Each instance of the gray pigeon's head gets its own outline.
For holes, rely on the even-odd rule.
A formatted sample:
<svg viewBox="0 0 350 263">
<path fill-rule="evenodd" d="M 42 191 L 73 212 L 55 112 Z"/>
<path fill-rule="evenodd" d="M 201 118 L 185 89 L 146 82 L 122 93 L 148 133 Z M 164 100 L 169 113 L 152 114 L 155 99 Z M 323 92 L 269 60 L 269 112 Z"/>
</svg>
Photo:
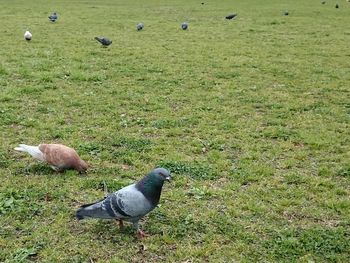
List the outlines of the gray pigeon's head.
<svg viewBox="0 0 350 263">
<path fill-rule="evenodd" d="M 183 30 L 187 30 L 188 26 L 188 23 L 185 22 L 181 24 L 181 27 Z"/>
<path fill-rule="evenodd" d="M 160 197 L 164 181 L 169 181 L 171 178 L 170 173 L 167 169 L 163 168 L 157 168 L 155 169 L 154 169 L 147 175 L 143 178 L 136 184 L 136 188 L 155 206 L 158 204 Z"/>
<path fill-rule="evenodd" d="M 144 28 L 144 24 L 142 23 L 138 23 L 136 27 L 137 31 L 139 31 L 143 29 Z"/>
<path fill-rule="evenodd" d="M 163 168 L 159 167 L 161 168 L 157 168 L 153 170 L 152 170 L 150 174 L 152 174 L 154 178 L 156 178 L 158 180 L 165 181 L 169 181 L 171 178 L 170 172 L 167 169 Z"/>
</svg>

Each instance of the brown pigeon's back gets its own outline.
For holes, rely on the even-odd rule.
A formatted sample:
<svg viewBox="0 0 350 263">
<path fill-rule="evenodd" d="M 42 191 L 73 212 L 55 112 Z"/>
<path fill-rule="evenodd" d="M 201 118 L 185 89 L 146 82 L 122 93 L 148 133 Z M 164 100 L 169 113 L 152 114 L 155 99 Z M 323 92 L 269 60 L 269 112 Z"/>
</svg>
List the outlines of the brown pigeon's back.
<svg viewBox="0 0 350 263">
<path fill-rule="evenodd" d="M 59 144 L 39 144 L 39 150 L 43 153 L 45 161 L 51 165 L 56 167 L 58 170 L 71 169 L 75 169 L 82 172 L 87 169 L 87 165 L 79 156 L 75 150 L 69 147 Z"/>
</svg>

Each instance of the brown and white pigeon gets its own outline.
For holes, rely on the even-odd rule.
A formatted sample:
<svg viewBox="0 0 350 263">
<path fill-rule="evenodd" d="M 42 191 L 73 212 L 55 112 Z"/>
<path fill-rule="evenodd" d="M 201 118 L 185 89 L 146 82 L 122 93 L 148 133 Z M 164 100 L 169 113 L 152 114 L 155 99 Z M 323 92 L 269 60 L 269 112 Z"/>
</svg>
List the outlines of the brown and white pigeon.
<svg viewBox="0 0 350 263">
<path fill-rule="evenodd" d="M 76 213 L 77 220 L 81 220 L 87 218 L 116 219 L 119 223 L 121 228 L 123 225 L 123 220 L 131 222 L 139 237 L 144 237 L 145 235 L 143 231 L 139 228 L 139 220 L 151 211 L 158 205 L 164 181 L 168 181 L 171 179 L 170 172 L 163 168 L 156 168 L 138 182 L 125 187 L 109 195 L 105 198 L 94 203 L 84 205 L 79 208 Z"/>
<path fill-rule="evenodd" d="M 32 146 L 24 144 L 19 144 L 19 147 L 16 147 L 15 150 L 21 152 L 26 152 L 36 159 L 47 163 L 56 171 L 63 171 L 67 169 L 75 169 L 81 173 L 86 171 L 88 167 L 87 163 L 81 159 L 75 150 L 69 147 L 65 146 L 61 144 L 41 144 L 38 146 Z"/>
</svg>

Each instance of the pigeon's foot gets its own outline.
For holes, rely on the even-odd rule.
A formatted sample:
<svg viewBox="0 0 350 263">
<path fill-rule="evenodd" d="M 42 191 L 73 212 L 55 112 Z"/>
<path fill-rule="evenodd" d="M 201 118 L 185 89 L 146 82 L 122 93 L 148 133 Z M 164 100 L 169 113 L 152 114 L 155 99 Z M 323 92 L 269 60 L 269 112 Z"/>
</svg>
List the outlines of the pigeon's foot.
<svg viewBox="0 0 350 263">
<path fill-rule="evenodd" d="M 139 238 L 143 238 L 149 236 L 149 235 L 145 233 L 140 229 L 138 229 L 137 232 L 137 237 Z"/>
<path fill-rule="evenodd" d="M 117 222 L 118 220 L 119 228 L 121 229 L 125 228 L 124 227 L 123 221 L 119 219 L 116 219 Z"/>
<path fill-rule="evenodd" d="M 55 171 L 59 173 L 65 172 L 64 171 L 64 169 L 58 167 L 53 165 L 50 165 L 51 168 Z"/>
</svg>

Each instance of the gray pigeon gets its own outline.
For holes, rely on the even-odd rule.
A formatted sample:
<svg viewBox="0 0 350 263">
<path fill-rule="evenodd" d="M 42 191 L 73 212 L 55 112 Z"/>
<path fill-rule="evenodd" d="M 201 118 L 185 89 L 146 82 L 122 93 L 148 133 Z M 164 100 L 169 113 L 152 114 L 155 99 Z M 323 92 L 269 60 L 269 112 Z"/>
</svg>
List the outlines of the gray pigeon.
<svg viewBox="0 0 350 263">
<path fill-rule="evenodd" d="M 136 27 L 137 31 L 139 31 L 143 29 L 144 28 L 144 24 L 142 23 L 138 23 Z"/>
<path fill-rule="evenodd" d="M 163 168 L 156 168 L 138 182 L 125 187 L 109 195 L 105 198 L 95 203 L 83 205 L 77 210 L 76 215 L 77 219 L 80 220 L 86 218 L 91 218 L 114 219 L 118 220 L 121 228 L 123 225 L 123 220 L 131 222 L 136 230 L 139 237 L 144 237 L 145 233 L 139 228 L 139 220 L 151 211 L 158 205 L 164 181 L 168 181 L 171 179 L 170 172 Z"/>
<path fill-rule="evenodd" d="M 48 17 L 51 22 L 55 22 L 58 18 L 57 14 L 56 13 L 55 11 L 53 14 Z"/>
<path fill-rule="evenodd" d="M 102 44 L 102 45 L 106 47 L 112 44 L 112 41 L 105 37 L 95 37 L 96 40 Z"/>
<path fill-rule="evenodd" d="M 225 18 L 230 20 L 235 18 L 237 15 L 238 14 L 229 14 L 231 15 L 227 15 Z"/>
<path fill-rule="evenodd" d="M 185 22 L 181 24 L 181 28 L 184 30 L 187 30 L 188 28 L 188 23 Z"/>
</svg>

